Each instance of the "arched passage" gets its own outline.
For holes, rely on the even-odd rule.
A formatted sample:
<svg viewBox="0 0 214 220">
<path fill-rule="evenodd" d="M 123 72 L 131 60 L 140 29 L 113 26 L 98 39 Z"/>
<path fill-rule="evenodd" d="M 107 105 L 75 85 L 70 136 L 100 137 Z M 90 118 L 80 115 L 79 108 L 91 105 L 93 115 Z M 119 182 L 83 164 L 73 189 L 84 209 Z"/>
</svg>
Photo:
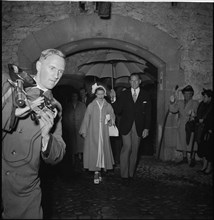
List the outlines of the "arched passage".
<svg viewBox="0 0 214 220">
<path fill-rule="evenodd" d="M 80 51 L 88 50 L 98 48 L 110 48 L 122 50 L 132 53 L 147 60 L 157 67 L 158 71 L 158 77 L 157 108 L 161 110 L 157 112 L 157 128 L 158 132 L 157 139 L 157 147 L 159 142 L 162 130 L 162 126 L 167 106 L 165 102 L 169 95 L 169 90 L 181 81 L 182 77 L 180 73 L 179 64 L 180 57 L 179 50 L 179 45 L 177 41 L 164 32 L 150 24 L 141 22 L 132 18 L 116 15 L 112 15 L 111 20 L 105 20 L 101 19 L 96 15 L 82 15 L 80 16 L 72 17 L 58 21 L 36 32 L 30 34 L 19 44 L 18 53 L 19 66 L 27 71 L 32 72 L 34 63 L 38 58 L 42 50 L 49 48 L 59 48 L 68 56 Z M 162 158 L 166 157 L 166 153 L 163 152 Z M 168 124 L 169 129 L 174 126 L 169 124 Z M 175 144 L 169 141 L 170 145 L 174 145 Z M 164 149 L 169 149 L 167 145 Z M 168 137 L 165 137 L 166 143 Z"/>
</svg>

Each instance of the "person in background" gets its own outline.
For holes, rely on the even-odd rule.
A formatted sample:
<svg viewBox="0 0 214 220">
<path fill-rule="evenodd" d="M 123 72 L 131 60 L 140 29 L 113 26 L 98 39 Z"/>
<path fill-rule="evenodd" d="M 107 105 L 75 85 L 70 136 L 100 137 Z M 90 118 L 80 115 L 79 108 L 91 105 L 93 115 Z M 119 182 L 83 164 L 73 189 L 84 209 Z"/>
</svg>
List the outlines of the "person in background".
<svg viewBox="0 0 214 220">
<path fill-rule="evenodd" d="M 80 101 L 84 103 L 86 106 L 87 100 L 87 93 L 85 88 L 81 88 L 79 91 L 80 95 Z"/>
<path fill-rule="evenodd" d="M 212 170 L 213 162 L 213 91 L 209 89 L 203 89 L 202 96 L 203 94 L 203 99 L 200 103 L 197 110 L 196 123 L 196 140 L 198 144 L 198 149 L 197 153 L 200 158 L 202 158 L 202 162 L 203 162 L 201 170 L 204 174 L 210 174 Z M 201 130 L 199 133 L 199 129 Z"/>
<path fill-rule="evenodd" d="M 115 124 L 115 117 L 113 109 L 111 105 L 103 98 L 106 94 L 106 89 L 102 86 L 95 83 L 92 87 L 92 92 L 96 97 L 88 106 L 86 110 L 84 118 L 81 125 L 79 133 L 85 138 L 83 156 L 83 162 L 84 168 L 94 172 L 94 183 L 98 184 L 102 181 L 101 170 L 106 171 L 112 169 L 114 164 L 114 160 L 111 148 L 108 126 Z"/>
<path fill-rule="evenodd" d="M 79 101 L 79 96 L 78 92 L 73 92 L 71 96 L 71 102 L 68 108 L 69 108 L 68 117 L 65 119 L 69 121 L 70 127 L 69 134 L 71 141 L 72 154 L 72 158 L 73 164 L 74 164 L 76 168 L 78 164 L 78 159 L 80 163 L 81 162 L 83 158 L 83 151 L 84 141 L 83 137 L 79 135 L 79 131 L 86 109 L 86 105 L 83 103 Z"/>
<path fill-rule="evenodd" d="M 111 96 L 112 104 L 115 114 L 120 116 L 119 132 L 122 136 L 122 140 L 123 144 L 120 155 L 120 168 L 121 178 L 125 181 L 133 177 L 136 169 L 136 165 L 138 156 L 138 151 L 141 138 L 145 138 L 149 135 L 149 131 L 151 122 L 151 102 L 150 97 L 147 91 L 142 88 L 140 88 L 141 80 L 139 73 L 132 73 L 129 80 L 131 87 L 122 92 L 118 99 L 116 97 L 116 92 L 112 89 L 110 96 Z"/>
<path fill-rule="evenodd" d="M 86 104 L 85 102 L 86 106 L 86 107 L 94 100 L 96 96 L 94 96 L 96 95 L 92 93 L 92 87 L 93 83 L 91 82 L 87 82 L 85 85 L 86 97 L 87 95 Z"/>
<path fill-rule="evenodd" d="M 173 94 L 170 98 L 169 109 L 170 112 L 174 114 L 178 114 L 178 140 L 177 151 L 183 152 L 182 153 L 182 160 L 178 162 L 178 164 L 187 163 L 188 163 L 188 157 L 187 153 L 191 153 L 191 145 L 193 140 L 191 141 L 190 142 L 191 137 L 189 133 L 187 137 L 186 128 L 186 123 L 189 121 L 193 120 L 196 115 L 197 109 L 199 104 L 197 100 L 193 100 L 194 91 L 192 87 L 193 86 L 187 85 L 181 91 L 183 95 L 184 99 L 182 100 L 177 100 L 175 96 Z M 193 152 L 195 155 L 196 149 L 193 149 L 195 151 Z"/>
<path fill-rule="evenodd" d="M 51 91 L 56 85 L 62 76 L 65 69 L 65 57 L 61 51 L 54 49 L 47 49 L 42 52 L 40 57 L 36 64 L 37 73 L 35 77 L 36 87 L 29 88 L 27 92 L 27 97 L 31 97 L 31 100 L 26 100 L 26 105 L 24 108 L 20 108 L 13 103 L 12 96 L 8 98 L 4 107 L 2 110 L 2 116 L 6 121 L 2 124 L 4 135 L 2 141 L 2 194 L 3 210 L 2 217 L 5 219 L 43 219 L 43 210 L 41 206 L 41 197 L 40 178 L 38 175 L 41 157 L 47 164 L 56 164 L 62 160 L 65 153 L 65 144 L 62 138 L 61 119 L 61 115 L 60 108 L 54 108 L 54 114 L 51 110 L 47 109 L 40 114 L 37 119 L 38 124 L 33 119 L 31 110 L 34 109 L 44 103 L 44 97 L 40 96 L 42 93 L 50 99 L 59 104 L 52 96 Z M 15 110 L 14 112 L 17 122 L 16 126 L 12 132 L 7 132 L 6 127 L 11 118 L 11 106 L 15 106 Z"/>
</svg>

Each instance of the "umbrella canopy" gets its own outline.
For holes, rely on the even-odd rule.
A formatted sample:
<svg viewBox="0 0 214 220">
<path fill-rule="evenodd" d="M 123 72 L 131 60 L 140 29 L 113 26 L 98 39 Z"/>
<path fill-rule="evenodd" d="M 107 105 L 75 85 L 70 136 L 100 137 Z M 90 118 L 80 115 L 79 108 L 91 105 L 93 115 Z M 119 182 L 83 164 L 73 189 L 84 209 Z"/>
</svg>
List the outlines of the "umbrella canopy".
<svg viewBox="0 0 214 220">
<path fill-rule="evenodd" d="M 133 61 L 131 62 L 136 62 L 144 64 L 146 64 L 147 63 L 143 60 L 141 60 L 134 56 L 134 55 L 121 52 L 115 52 L 105 51 L 107 52 L 102 52 L 97 54 L 89 59 L 85 64 L 97 63 L 102 62 L 102 63 L 105 62 L 107 63 L 112 62 L 112 63 L 120 61 L 128 62 Z"/>
<path fill-rule="evenodd" d="M 111 77 L 112 79 L 112 89 L 113 87 L 113 79 L 131 75 L 132 73 L 137 72 L 143 72 L 146 67 L 147 69 L 146 62 L 144 61 L 140 62 L 138 59 L 131 55 L 121 53 L 107 52 L 105 53 L 100 53 L 90 59 L 85 63 L 79 66 L 79 72 L 83 73 L 87 76 L 95 76 L 99 78 Z"/>
</svg>

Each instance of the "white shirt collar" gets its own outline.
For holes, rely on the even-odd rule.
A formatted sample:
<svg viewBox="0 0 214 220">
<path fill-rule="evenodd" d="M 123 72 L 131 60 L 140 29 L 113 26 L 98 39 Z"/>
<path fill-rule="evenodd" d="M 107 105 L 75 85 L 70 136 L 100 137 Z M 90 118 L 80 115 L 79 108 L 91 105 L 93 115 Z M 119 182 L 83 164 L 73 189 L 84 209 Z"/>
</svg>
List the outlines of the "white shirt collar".
<svg viewBox="0 0 214 220">
<path fill-rule="evenodd" d="M 138 97 L 139 91 L 140 93 L 140 88 L 139 87 L 135 90 Z M 134 89 L 132 87 L 131 89 L 132 95 L 134 93 Z"/>
<path fill-rule="evenodd" d="M 37 86 L 36 87 L 45 92 L 49 90 L 47 89 L 42 89 L 37 83 Z"/>
<path fill-rule="evenodd" d="M 34 87 L 36 87 L 45 92 L 49 89 L 43 89 L 38 85 L 35 77 L 34 76 L 34 80 L 35 80 L 37 85 Z"/>
</svg>

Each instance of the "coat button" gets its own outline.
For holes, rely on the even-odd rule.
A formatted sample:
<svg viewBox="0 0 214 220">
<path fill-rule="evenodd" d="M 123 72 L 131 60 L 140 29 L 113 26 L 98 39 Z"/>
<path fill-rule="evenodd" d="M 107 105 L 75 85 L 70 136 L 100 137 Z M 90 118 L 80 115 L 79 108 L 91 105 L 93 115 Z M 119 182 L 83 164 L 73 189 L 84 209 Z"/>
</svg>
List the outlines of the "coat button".
<svg viewBox="0 0 214 220">
<path fill-rule="evenodd" d="M 14 155 L 16 154 L 16 153 L 15 149 L 14 151 L 11 152 L 13 156 Z"/>
<path fill-rule="evenodd" d="M 8 171 L 4 174 L 9 175 L 11 173 Z"/>
</svg>

